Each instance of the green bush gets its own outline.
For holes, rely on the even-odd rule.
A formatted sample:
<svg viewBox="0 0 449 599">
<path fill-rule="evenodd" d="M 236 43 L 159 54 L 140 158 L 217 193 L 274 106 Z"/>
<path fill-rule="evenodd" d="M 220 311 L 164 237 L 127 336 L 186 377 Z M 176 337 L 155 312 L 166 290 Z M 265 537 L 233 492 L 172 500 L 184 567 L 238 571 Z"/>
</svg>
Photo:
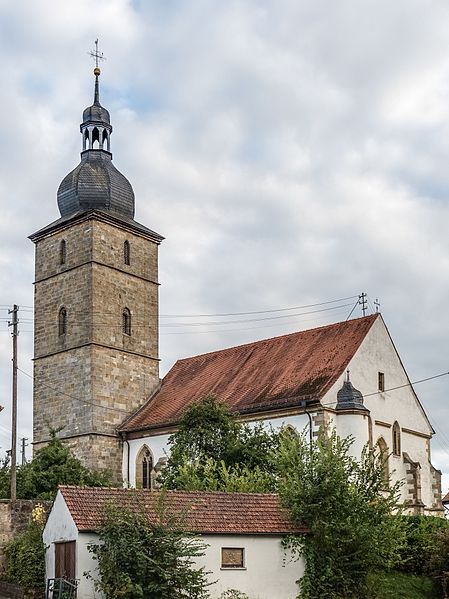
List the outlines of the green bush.
<svg viewBox="0 0 449 599">
<path fill-rule="evenodd" d="M 449 590 L 449 527 L 447 526 L 435 532 L 435 543 L 432 555 L 428 558 L 427 565 L 428 572 L 440 591 L 442 597 L 447 597 Z"/>
<path fill-rule="evenodd" d="M 50 440 L 48 444 L 37 452 L 32 461 L 18 467 L 17 472 L 17 497 L 21 499 L 29 499 L 52 500 L 56 493 L 58 485 L 99 486 L 110 486 L 111 482 L 110 475 L 106 472 L 96 472 L 85 467 L 81 463 L 71 452 L 67 445 L 57 436 L 58 431 L 50 428 Z M 10 498 L 10 466 L 5 462 L 0 462 L 0 498 Z"/>
<path fill-rule="evenodd" d="M 449 529 L 449 523 L 443 518 L 432 516 L 403 516 L 402 519 L 406 530 L 405 543 L 401 548 L 400 553 L 400 564 L 398 567 L 401 571 L 413 574 L 424 574 L 428 572 L 430 567 L 429 562 L 434 558 L 439 541 L 438 532 Z"/>
<path fill-rule="evenodd" d="M 99 531 L 100 544 L 90 544 L 89 549 L 98 564 L 98 569 L 101 578 L 95 581 L 95 588 L 102 593 L 106 599 L 204 599 L 209 598 L 207 577 L 204 568 L 195 568 L 195 558 L 203 555 L 206 545 L 200 540 L 182 530 L 178 517 L 170 516 L 165 511 L 163 495 L 158 506 L 158 522 L 154 523 L 150 522 L 146 514 L 144 499 L 137 491 L 131 508 L 110 504 L 106 507 L 103 524 Z M 85 576 L 95 578 L 89 571 Z"/>
<path fill-rule="evenodd" d="M 286 542 L 286 546 L 305 558 L 305 573 L 299 581 L 300 597 L 304 599 L 353 599 L 367 597 L 369 588 L 368 575 L 373 572 L 394 566 L 397 559 L 397 552 L 404 536 L 402 520 L 391 513 L 397 506 L 398 485 L 386 489 L 382 457 L 365 448 L 360 461 L 350 455 L 352 438 L 341 439 L 333 432 L 328 437 L 321 435 L 311 446 L 304 435 L 283 436 L 278 460 L 280 473 L 279 491 L 281 500 L 295 522 L 307 526 L 308 534 L 291 537 Z"/>
<path fill-rule="evenodd" d="M 429 577 L 421 576 L 399 572 L 381 572 L 374 573 L 369 576 L 368 582 L 370 590 L 365 599 L 438 599 L 437 591 L 432 581 Z"/>
<path fill-rule="evenodd" d="M 42 540 L 42 535 L 45 519 L 45 513 L 43 507 L 39 505 L 34 509 L 28 526 L 25 532 L 18 536 L 6 546 L 5 552 L 6 560 L 6 580 L 24 587 L 27 589 L 43 589 L 45 582 L 45 547 Z"/>
</svg>

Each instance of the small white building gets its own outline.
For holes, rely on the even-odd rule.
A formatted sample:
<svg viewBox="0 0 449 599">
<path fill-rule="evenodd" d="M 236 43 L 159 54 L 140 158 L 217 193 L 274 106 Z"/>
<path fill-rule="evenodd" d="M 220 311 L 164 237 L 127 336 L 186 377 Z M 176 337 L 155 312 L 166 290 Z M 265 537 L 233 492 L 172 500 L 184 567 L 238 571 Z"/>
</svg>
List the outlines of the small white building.
<svg viewBox="0 0 449 599">
<path fill-rule="evenodd" d="M 185 527 L 191 532 L 198 534 L 207 545 L 205 555 L 196 561 L 198 567 L 204 566 L 210 581 L 218 581 L 210 587 L 211 599 L 218 599 L 223 592 L 229 589 L 236 589 L 248 595 L 249 599 L 294 599 L 297 595 L 297 581 L 304 573 L 303 559 L 293 560 L 283 549 L 281 543 L 283 537 L 288 534 L 304 534 L 304 529 L 294 525 L 282 512 L 276 495 L 266 494 L 173 491 L 166 494 L 165 505 L 171 515 L 186 514 Z M 88 549 L 89 544 L 98 541 L 97 531 L 100 525 L 105 505 L 110 502 L 123 506 L 144 505 L 149 519 L 154 522 L 158 521 L 157 504 L 160 493 L 139 490 L 136 503 L 136 491 L 128 489 L 84 488 L 66 486 L 59 489 L 44 530 L 43 539 L 46 546 L 46 580 L 63 577 L 78 580 L 78 599 L 100 599 L 102 595 L 94 591 L 94 582 L 83 574 L 89 571 L 97 577 L 96 563 Z"/>
<path fill-rule="evenodd" d="M 358 457 L 365 444 L 379 448 L 388 458 L 386 466 L 393 482 L 402 480 L 401 497 L 410 514 L 442 515 L 441 488 L 441 472 L 432 467 L 430 442 L 434 431 L 411 383 L 381 315 L 376 314 L 364 317 L 178 360 L 146 403 L 120 427 L 123 442 L 123 479 L 127 485 L 150 488 L 169 451 L 168 441 L 187 407 L 211 393 L 224 402 L 245 422 L 263 422 L 276 428 L 291 427 L 299 431 L 307 430 L 315 437 L 320 428 L 335 429 L 340 437 L 354 436 L 353 454 Z"/>
</svg>

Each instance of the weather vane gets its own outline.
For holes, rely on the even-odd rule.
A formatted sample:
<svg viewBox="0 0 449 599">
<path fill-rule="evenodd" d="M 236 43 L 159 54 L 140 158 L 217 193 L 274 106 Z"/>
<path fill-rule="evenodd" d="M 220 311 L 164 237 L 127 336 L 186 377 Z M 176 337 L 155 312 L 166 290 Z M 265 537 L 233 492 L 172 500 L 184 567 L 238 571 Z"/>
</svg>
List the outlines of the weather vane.
<svg viewBox="0 0 449 599">
<path fill-rule="evenodd" d="M 103 56 L 103 52 L 100 53 L 98 49 L 98 37 L 95 41 L 95 51 L 90 51 L 88 54 L 93 58 L 94 58 L 96 66 L 95 71 L 99 70 L 99 61 L 103 61 L 107 59 Z"/>
</svg>

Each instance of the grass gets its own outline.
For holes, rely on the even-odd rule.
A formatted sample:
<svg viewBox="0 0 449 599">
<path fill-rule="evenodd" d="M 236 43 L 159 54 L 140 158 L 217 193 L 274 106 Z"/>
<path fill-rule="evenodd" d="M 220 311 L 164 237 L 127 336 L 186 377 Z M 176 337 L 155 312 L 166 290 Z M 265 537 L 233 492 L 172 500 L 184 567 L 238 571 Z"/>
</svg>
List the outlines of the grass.
<svg viewBox="0 0 449 599">
<path fill-rule="evenodd" d="M 427 577 L 397 572 L 389 573 L 378 573 L 370 577 L 370 586 L 372 590 L 372 594 L 370 599 L 438 599 L 438 595 L 431 580 Z"/>
</svg>

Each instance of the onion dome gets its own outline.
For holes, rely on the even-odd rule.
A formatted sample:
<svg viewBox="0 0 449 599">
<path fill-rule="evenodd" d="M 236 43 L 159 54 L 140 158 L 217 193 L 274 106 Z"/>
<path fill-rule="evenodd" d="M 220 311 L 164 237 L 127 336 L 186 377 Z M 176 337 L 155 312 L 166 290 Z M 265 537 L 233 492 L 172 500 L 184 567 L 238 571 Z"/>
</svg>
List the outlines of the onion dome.
<svg viewBox="0 0 449 599">
<path fill-rule="evenodd" d="M 362 394 L 359 390 L 355 389 L 349 379 L 349 371 L 348 369 L 346 379 L 343 384 L 342 388 L 338 391 L 337 396 L 337 402 L 336 409 L 340 411 L 343 410 L 351 410 L 356 409 L 367 410 L 363 403 L 363 398 Z"/>
<path fill-rule="evenodd" d="M 97 66 L 94 70 L 95 79 L 94 104 L 83 111 L 83 121 L 80 126 L 82 137 L 81 163 L 64 178 L 59 187 L 57 194 L 58 206 L 62 217 L 68 217 L 78 212 L 96 209 L 112 211 L 118 215 L 133 219 L 135 210 L 134 192 L 130 183 L 123 174 L 118 171 L 112 163 L 112 155 L 110 151 L 110 136 L 112 132 L 109 112 L 100 104 L 99 93 L 99 80 L 100 70 Z"/>
</svg>

